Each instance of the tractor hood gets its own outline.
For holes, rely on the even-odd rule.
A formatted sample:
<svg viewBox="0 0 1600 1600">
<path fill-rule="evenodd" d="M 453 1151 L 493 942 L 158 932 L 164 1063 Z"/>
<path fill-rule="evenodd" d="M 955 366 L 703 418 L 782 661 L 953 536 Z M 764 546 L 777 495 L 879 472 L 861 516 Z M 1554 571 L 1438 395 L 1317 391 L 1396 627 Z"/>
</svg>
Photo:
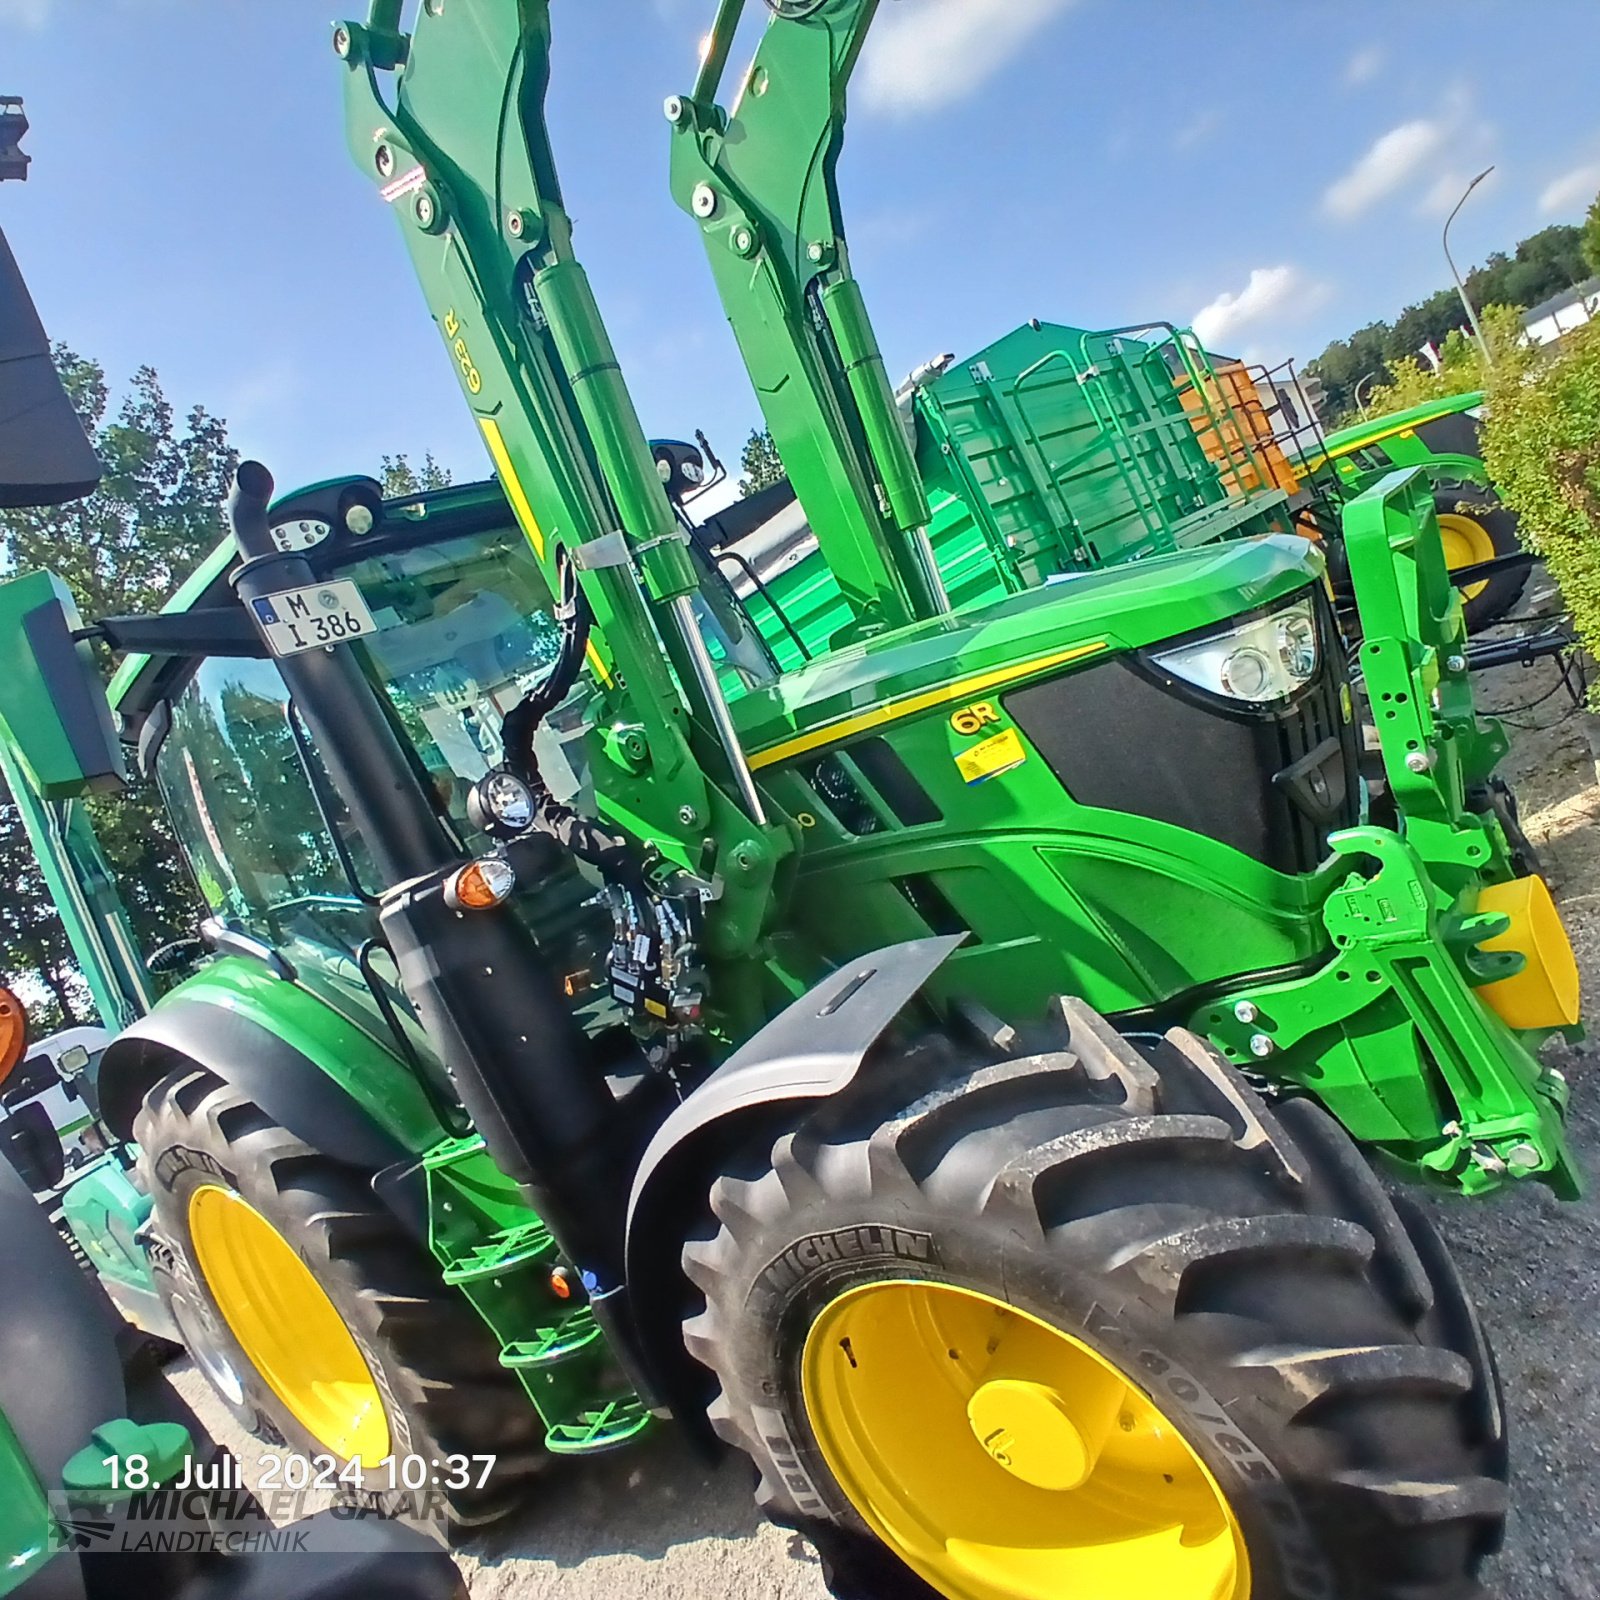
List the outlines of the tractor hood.
<svg viewBox="0 0 1600 1600">
<path fill-rule="evenodd" d="M 742 741 L 758 767 L 841 736 L 842 722 L 885 721 L 1118 650 L 1138 649 L 1205 628 L 1271 604 L 1323 579 L 1325 564 L 1316 546 L 1297 536 L 1277 536 L 1227 542 L 1055 581 L 987 607 L 945 616 L 832 652 L 735 701 L 733 709 Z"/>
</svg>

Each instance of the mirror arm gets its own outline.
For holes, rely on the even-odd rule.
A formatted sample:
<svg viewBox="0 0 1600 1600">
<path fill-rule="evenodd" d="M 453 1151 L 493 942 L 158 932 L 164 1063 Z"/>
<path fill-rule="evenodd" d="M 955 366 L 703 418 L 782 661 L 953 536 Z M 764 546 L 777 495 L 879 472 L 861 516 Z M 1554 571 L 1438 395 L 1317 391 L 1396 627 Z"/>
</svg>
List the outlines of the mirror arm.
<svg viewBox="0 0 1600 1600">
<path fill-rule="evenodd" d="M 115 651 L 165 656 L 204 655 L 265 660 L 267 651 L 247 614 L 238 606 L 200 608 L 189 612 L 138 616 L 109 617 L 74 633 L 74 640 L 99 639 Z"/>
</svg>

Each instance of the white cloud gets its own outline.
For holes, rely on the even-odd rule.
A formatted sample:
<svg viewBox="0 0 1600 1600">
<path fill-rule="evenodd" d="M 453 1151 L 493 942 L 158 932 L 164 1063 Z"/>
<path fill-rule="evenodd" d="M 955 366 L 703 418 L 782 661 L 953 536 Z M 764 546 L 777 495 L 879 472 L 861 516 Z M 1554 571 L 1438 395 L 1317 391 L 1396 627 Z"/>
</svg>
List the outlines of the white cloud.
<svg viewBox="0 0 1600 1600">
<path fill-rule="evenodd" d="M 19 26 L 30 31 L 37 31 L 45 25 L 53 6 L 53 0 L 0 0 L 0 24 Z"/>
<path fill-rule="evenodd" d="M 863 55 L 860 88 L 863 105 L 874 112 L 913 117 L 959 100 L 977 89 L 1012 58 L 1040 29 L 1075 4 L 1077 0 L 903 0 L 902 4 L 881 10 Z"/>
<path fill-rule="evenodd" d="M 1548 215 L 1570 214 L 1586 209 L 1600 190 L 1600 161 L 1578 166 L 1552 180 L 1540 193 L 1538 203 L 1541 212 Z"/>
<path fill-rule="evenodd" d="M 1330 292 L 1328 285 L 1310 279 L 1301 269 L 1289 263 L 1253 269 L 1244 288 L 1236 292 L 1223 292 L 1199 310 L 1191 320 L 1195 334 L 1206 348 L 1220 351 L 1237 344 L 1241 334 L 1265 323 L 1283 323 L 1296 319 L 1325 302 Z"/>
<path fill-rule="evenodd" d="M 1417 119 L 1400 125 L 1381 135 L 1345 173 L 1330 185 L 1323 194 L 1323 209 L 1340 220 L 1351 220 L 1425 172 L 1444 148 L 1450 131 L 1445 121 L 1436 119 Z"/>
<path fill-rule="evenodd" d="M 1343 76 L 1346 86 L 1354 88 L 1366 84 L 1376 77 L 1384 65 L 1385 51 L 1381 46 L 1371 45 L 1357 50 L 1346 63 Z"/>
</svg>

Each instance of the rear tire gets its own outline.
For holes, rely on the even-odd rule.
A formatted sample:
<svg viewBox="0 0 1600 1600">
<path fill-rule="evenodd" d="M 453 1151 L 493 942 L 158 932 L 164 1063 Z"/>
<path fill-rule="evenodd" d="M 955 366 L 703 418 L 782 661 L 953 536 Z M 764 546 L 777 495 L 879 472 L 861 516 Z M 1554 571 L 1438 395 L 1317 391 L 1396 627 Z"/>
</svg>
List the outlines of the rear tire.
<svg viewBox="0 0 1600 1600">
<path fill-rule="evenodd" d="M 241 1305 L 238 1293 L 209 1282 L 191 1229 L 194 1195 L 204 1189 L 210 1205 L 242 1202 L 310 1272 L 364 1363 L 386 1424 L 387 1452 L 439 1463 L 446 1455 L 494 1455 L 497 1463 L 485 1487 L 433 1492 L 428 1511 L 442 1514 L 447 1532 L 489 1521 L 511 1509 L 526 1478 L 543 1461 L 542 1430 L 536 1411 L 513 1375 L 499 1365 L 495 1339 L 470 1306 L 443 1283 L 430 1255 L 370 1189 L 371 1174 L 333 1160 L 280 1127 L 238 1089 L 203 1070 L 185 1067 L 151 1088 L 134 1125 L 140 1165 L 152 1197 L 158 1228 L 178 1259 L 180 1279 L 193 1285 L 245 1384 L 243 1400 L 294 1453 L 333 1457 L 342 1469 L 351 1457 L 306 1424 L 259 1366 L 248 1321 L 259 1313 L 264 1340 L 292 1314 L 270 1305 Z"/>
<path fill-rule="evenodd" d="M 1269 1110 L 1231 1066 L 1181 1030 L 1137 1051 L 1085 1006 L 1065 1001 L 1071 1049 L 972 1066 L 938 1041 L 863 1073 L 856 1085 L 715 1181 L 706 1228 L 684 1248 L 684 1270 L 706 1303 L 684 1326 L 685 1345 L 720 1384 L 707 1415 L 718 1434 L 753 1459 L 769 1515 L 812 1536 L 839 1595 L 1104 1600 L 1126 1593 L 1176 1600 L 1472 1600 L 1478 1559 L 1497 1542 L 1505 1505 L 1503 1439 L 1491 1358 L 1437 1237 L 1402 1219 L 1338 1125 L 1310 1101 Z M 1045 1493 L 1013 1456 L 1000 1467 L 982 1452 L 975 1398 L 1018 1336 L 1039 1342 L 1037 1324 L 1114 1370 L 1127 1398 L 1100 1458 L 1124 1476 Z M 1170 1533 L 1136 1546 L 1115 1520 L 1131 1507 L 1200 1528 L 1170 1509 L 1207 1475 L 1225 1508 L 1237 1561 L 1221 1579 L 1144 1560 Z M 986 1345 L 930 1351 L 927 1382 L 906 1375 L 925 1355 L 914 1338 L 890 1342 L 849 1307 L 909 1291 L 940 1336 L 945 1294 L 984 1297 L 998 1318 Z M 1126 1453 L 1144 1445 L 1141 1405 L 1153 1399 L 1172 1452 L 1200 1463 L 1199 1478 L 1157 1472 L 1143 1498 L 1130 1492 Z M 970 1551 L 1009 1537 L 1025 1551 L 1001 1579 Z M 874 1493 L 861 1493 L 852 1450 L 882 1464 Z M 1052 1560 L 1062 1539 L 1072 1559 L 1038 1577 L 1039 1528 Z M 1094 1565 L 1120 1536 L 1133 1563 L 1114 1572 Z M 910 1386 L 915 1402 L 886 1415 L 873 1397 Z M 1071 1409 L 1102 1380 L 1047 1390 Z M 993 1531 L 1027 1519 L 1035 1538 Z M 1104 1533 L 1066 1534 L 1086 1517 Z M 815 1346 L 820 1326 L 843 1354 Z"/>
<path fill-rule="evenodd" d="M 1518 553 L 1522 548 L 1517 532 L 1517 520 L 1493 491 L 1476 485 L 1456 485 L 1435 491 L 1435 509 L 1446 541 L 1447 565 L 1458 566 Z M 1518 603 L 1531 577 L 1531 566 L 1523 565 L 1497 572 L 1478 585 L 1468 586 L 1477 592 L 1462 591 L 1464 618 L 1469 633 L 1474 633 L 1505 616 Z"/>
<path fill-rule="evenodd" d="M 244 1378 L 247 1363 L 207 1295 L 196 1282 L 188 1262 L 159 1234 L 153 1242 L 151 1269 L 157 1293 L 180 1336 L 185 1351 L 216 1397 L 239 1427 L 256 1437 L 281 1445 L 253 1402 Z"/>
</svg>

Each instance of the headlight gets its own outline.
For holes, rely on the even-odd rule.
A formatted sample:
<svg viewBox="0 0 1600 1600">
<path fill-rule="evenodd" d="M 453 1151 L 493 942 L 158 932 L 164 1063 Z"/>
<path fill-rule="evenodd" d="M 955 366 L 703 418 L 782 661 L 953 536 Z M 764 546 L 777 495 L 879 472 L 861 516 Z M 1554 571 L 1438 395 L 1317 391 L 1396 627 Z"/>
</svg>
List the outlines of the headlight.
<svg viewBox="0 0 1600 1600">
<path fill-rule="evenodd" d="M 467 807 L 469 819 L 475 826 L 496 837 L 516 837 L 532 827 L 536 811 L 535 799 L 528 785 L 508 769 L 500 768 L 488 773 L 474 785 L 469 794 Z"/>
<path fill-rule="evenodd" d="M 1320 654 L 1320 642 L 1312 598 L 1308 596 L 1276 612 L 1222 629 L 1177 647 L 1149 652 L 1149 659 L 1160 668 L 1206 691 L 1239 701 L 1259 704 L 1287 698 L 1316 676 Z"/>
</svg>

